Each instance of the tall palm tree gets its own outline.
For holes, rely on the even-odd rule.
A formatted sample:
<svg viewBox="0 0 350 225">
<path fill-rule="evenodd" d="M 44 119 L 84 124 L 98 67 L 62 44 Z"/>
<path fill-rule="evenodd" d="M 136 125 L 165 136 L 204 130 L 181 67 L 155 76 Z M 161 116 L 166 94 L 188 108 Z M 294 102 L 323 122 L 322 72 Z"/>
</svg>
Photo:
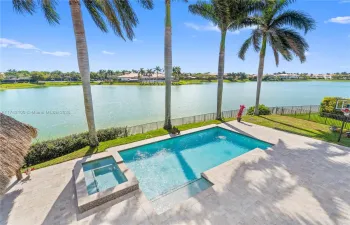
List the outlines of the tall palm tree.
<svg viewBox="0 0 350 225">
<path fill-rule="evenodd" d="M 138 80 L 141 81 L 143 76 L 145 75 L 145 71 L 144 68 L 140 68 L 140 70 L 138 72 Z"/>
<path fill-rule="evenodd" d="M 172 63 L 172 38 L 171 17 L 171 0 L 165 0 L 165 35 L 164 40 L 165 38 L 164 45 L 164 63 L 165 85 L 165 116 L 164 129 L 168 130 L 172 128 L 171 119 L 171 95 Z M 186 2 L 188 1 L 186 0 L 182 0 Z"/>
<path fill-rule="evenodd" d="M 179 80 L 179 76 L 181 75 L 181 67 L 180 66 L 177 66 L 173 67 L 173 73 L 175 77 L 176 80 Z"/>
<path fill-rule="evenodd" d="M 154 72 L 153 69 L 147 69 L 146 72 L 146 74 L 149 78 L 149 82 L 150 84 L 151 80 L 150 78 L 153 76 Z"/>
<path fill-rule="evenodd" d="M 248 18 L 249 14 L 257 10 L 262 7 L 262 2 L 258 1 L 248 0 L 212 0 L 208 2 L 206 1 L 199 1 L 195 4 L 189 5 L 189 11 L 193 14 L 198 15 L 208 20 L 215 26 L 217 26 L 221 33 L 221 37 L 219 54 L 218 71 L 218 78 L 217 101 L 217 109 L 216 118 L 220 120 L 222 119 L 222 106 L 223 84 L 224 67 L 225 59 L 225 43 L 227 32 L 236 30 L 250 25 L 250 19 Z"/>
<path fill-rule="evenodd" d="M 274 1 L 268 1 L 263 10 L 259 14 L 254 17 L 253 22 L 258 26 L 252 32 L 250 37 L 244 42 L 238 54 L 241 59 L 244 60 L 246 52 L 250 45 L 253 45 L 256 52 L 260 51 L 259 60 L 259 64 L 257 82 L 257 87 L 255 109 L 254 114 L 259 116 L 259 105 L 262 79 L 263 77 L 264 65 L 267 43 L 271 46 L 274 55 L 276 66 L 279 64 L 279 54 L 286 60 L 290 62 L 293 58 L 293 54 L 300 59 L 301 63 L 305 62 L 306 60 L 305 52 L 308 50 L 309 46 L 305 39 L 292 28 L 303 30 L 305 34 L 309 31 L 315 28 L 315 21 L 309 15 L 299 11 L 286 9 L 290 3 L 292 3 L 296 0 L 276 0 Z"/>
<path fill-rule="evenodd" d="M 138 23 L 138 19 L 131 5 L 129 0 L 105 0 L 101 1 L 97 0 L 69 0 L 69 4 L 70 8 L 76 42 L 77 56 L 79 69 L 82 79 L 83 92 L 86 117 L 89 131 L 89 138 L 90 146 L 98 146 L 98 140 L 95 126 L 94 115 L 92 97 L 90 83 L 90 73 L 88 51 L 84 26 L 81 9 L 81 2 L 83 2 L 95 23 L 100 30 L 107 33 L 108 29 L 105 20 L 107 20 L 115 34 L 125 40 L 125 36 L 131 40 L 135 37 L 133 30 Z M 55 9 L 57 2 L 54 0 L 40 0 L 36 1 L 30 0 L 12 0 L 15 10 L 20 13 L 26 13 L 33 14 L 37 7 L 41 7 L 49 24 L 58 24 L 60 19 L 58 14 Z M 139 0 L 142 6 L 147 9 L 153 9 L 153 0 Z"/>
<path fill-rule="evenodd" d="M 156 66 L 154 70 L 156 72 L 157 78 L 157 83 L 158 81 L 158 75 L 162 70 L 160 66 Z"/>
</svg>

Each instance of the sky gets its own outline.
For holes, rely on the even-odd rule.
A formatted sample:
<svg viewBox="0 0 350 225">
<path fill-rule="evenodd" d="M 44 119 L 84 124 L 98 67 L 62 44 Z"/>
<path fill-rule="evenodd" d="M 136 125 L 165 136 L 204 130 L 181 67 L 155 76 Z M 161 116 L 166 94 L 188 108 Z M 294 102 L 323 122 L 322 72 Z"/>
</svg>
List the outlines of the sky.
<svg viewBox="0 0 350 225">
<path fill-rule="evenodd" d="M 33 15 L 24 15 L 16 13 L 10 0 L 0 0 L 0 72 L 10 69 L 36 71 L 51 71 L 56 70 L 67 71 L 78 71 L 75 42 L 68 0 L 58 0 L 57 10 L 61 19 L 58 25 L 49 25 L 40 9 Z M 317 28 L 305 36 L 310 46 L 307 56 L 307 61 L 302 64 L 295 58 L 291 63 L 281 60 L 280 65 L 276 67 L 271 50 L 267 51 L 265 62 L 265 73 L 272 73 L 280 71 L 317 73 L 350 72 L 350 0 L 300 0 L 290 6 L 290 8 L 304 11 L 313 17 L 317 23 Z M 121 70 L 126 69 L 153 68 L 157 66 L 164 67 L 164 17 L 165 13 L 164 0 L 154 0 L 155 8 L 151 10 L 146 10 L 140 7 L 136 1 L 132 1 L 135 10 L 139 20 L 139 24 L 135 30 L 136 38 L 132 41 L 125 41 L 114 35 L 112 31 L 104 33 L 97 28 L 83 5 L 83 15 L 89 52 L 90 70 L 95 71 L 102 69 Z M 180 66 L 183 72 L 217 72 L 220 37 L 218 29 L 205 20 L 188 12 L 188 5 L 196 2 L 192 0 L 188 2 L 176 1 L 172 2 L 173 66 Z M 238 58 L 237 53 L 244 40 L 248 38 L 251 30 L 245 29 L 229 33 L 226 39 L 226 49 L 225 72 L 236 72 L 257 73 L 258 65 L 258 55 L 253 49 L 249 49 L 245 61 Z"/>
</svg>

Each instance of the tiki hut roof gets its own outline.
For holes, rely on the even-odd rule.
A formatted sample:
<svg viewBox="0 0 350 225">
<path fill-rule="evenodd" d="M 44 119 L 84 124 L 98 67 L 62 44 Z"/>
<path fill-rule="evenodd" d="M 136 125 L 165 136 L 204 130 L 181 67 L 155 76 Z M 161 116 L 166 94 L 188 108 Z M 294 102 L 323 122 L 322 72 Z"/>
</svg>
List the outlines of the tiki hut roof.
<svg viewBox="0 0 350 225">
<path fill-rule="evenodd" d="M 29 149 L 31 142 L 31 140 L 37 136 L 37 130 L 31 126 L 20 122 L 10 117 L 0 113 L 0 195 L 4 194 L 5 189 L 9 182 L 11 177 L 15 175 L 17 170 L 21 168 L 23 164 L 25 157 Z"/>
</svg>

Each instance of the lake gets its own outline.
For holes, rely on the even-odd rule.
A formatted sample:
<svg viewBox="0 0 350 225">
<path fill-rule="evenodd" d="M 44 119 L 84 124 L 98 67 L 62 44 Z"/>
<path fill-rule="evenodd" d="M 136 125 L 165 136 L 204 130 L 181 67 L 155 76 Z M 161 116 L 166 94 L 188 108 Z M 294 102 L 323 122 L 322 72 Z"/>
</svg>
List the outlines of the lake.
<svg viewBox="0 0 350 225">
<path fill-rule="evenodd" d="M 0 111 L 39 129 L 39 139 L 43 140 L 67 135 L 87 130 L 83 101 L 82 86 L 70 86 L 68 87 L 54 87 L 10 90 L 0 91 Z M 93 85 L 92 90 L 96 124 L 98 129 L 116 126 L 128 126 L 163 120 L 164 114 L 165 86 L 102 86 Z M 324 96 L 350 97 L 350 82 L 339 82 L 311 81 L 309 82 L 262 82 L 261 103 L 271 106 L 318 105 Z M 217 83 L 176 86 L 172 86 L 172 117 L 175 118 L 215 112 L 216 106 Z M 255 98 L 256 82 L 248 82 L 244 83 L 224 83 L 223 104 L 223 110 L 238 109 L 240 103 L 249 106 L 254 104 Z"/>
</svg>

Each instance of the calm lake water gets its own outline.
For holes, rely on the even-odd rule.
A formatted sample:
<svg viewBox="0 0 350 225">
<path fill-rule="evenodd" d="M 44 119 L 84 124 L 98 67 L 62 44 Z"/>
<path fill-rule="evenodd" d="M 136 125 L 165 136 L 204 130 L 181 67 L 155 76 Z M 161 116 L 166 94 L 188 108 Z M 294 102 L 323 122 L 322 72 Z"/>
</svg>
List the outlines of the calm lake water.
<svg viewBox="0 0 350 225">
<path fill-rule="evenodd" d="M 69 87 L 52 87 L 32 89 L 21 89 L 0 91 L 0 111 L 21 121 L 30 124 L 39 129 L 39 139 L 49 139 L 87 130 L 84 110 L 82 90 L 82 86 L 71 86 Z M 164 108 L 164 86 L 99 86 L 93 85 L 92 90 L 97 129 L 118 126 L 134 125 L 163 120 Z M 319 104 L 324 96 L 333 96 L 350 97 L 350 82 L 337 82 L 314 81 L 310 82 L 263 82 L 262 88 L 261 103 L 270 106 L 285 106 Z M 172 87 L 172 117 L 174 118 L 216 112 L 216 105 L 217 83 L 209 83 L 211 84 L 175 86 Z M 256 82 L 247 82 L 245 83 L 224 83 L 223 110 L 237 109 L 241 103 L 249 106 L 254 105 Z"/>
</svg>

